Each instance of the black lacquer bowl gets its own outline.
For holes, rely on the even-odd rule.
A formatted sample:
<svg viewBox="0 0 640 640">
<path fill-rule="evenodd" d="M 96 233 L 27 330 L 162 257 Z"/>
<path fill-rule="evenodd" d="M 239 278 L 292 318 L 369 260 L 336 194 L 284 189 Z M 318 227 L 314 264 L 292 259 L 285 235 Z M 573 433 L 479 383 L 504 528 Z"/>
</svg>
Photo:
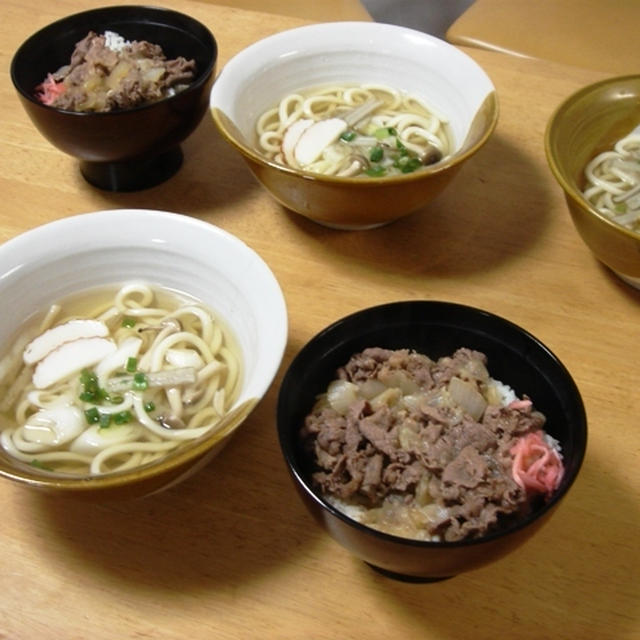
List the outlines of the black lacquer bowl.
<svg viewBox="0 0 640 640">
<path fill-rule="evenodd" d="M 183 154 L 180 145 L 195 129 L 206 112 L 217 59 L 217 43 L 208 28 L 191 17 L 172 10 L 141 6 L 113 6 L 86 11 L 63 18 L 36 32 L 19 47 L 11 62 L 11 77 L 25 110 L 42 135 L 60 150 L 79 159 L 82 174 L 88 182 L 100 188 L 115 191 L 133 191 L 159 184 L 175 174 L 182 164 Z M 78 113 L 42 105 L 35 96 L 35 89 L 51 72 L 68 63 L 75 46 L 91 30 L 101 34 L 106 30 L 114 31 L 128 40 L 144 40 L 160 45 L 168 59 L 179 56 L 195 59 L 197 67 L 196 76 L 187 89 L 173 96 L 139 107 L 104 113 Z"/>
<path fill-rule="evenodd" d="M 387 304 L 362 310 L 335 322 L 317 335 L 297 354 L 285 375 L 279 393 L 277 409 L 277 424 L 281 449 L 295 485 L 307 508 L 335 541 L 378 570 L 392 577 L 413 581 L 431 581 L 453 576 L 491 563 L 521 545 L 541 527 L 565 496 L 578 475 L 585 454 L 587 438 L 587 422 L 584 406 L 578 389 L 567 369 L 543 344 L 523 329 L 504 319 L 485 311 L 457 304 L 434 301 L 406 301 Z M 467 347 L 484 352 L 488 357 L 488 366 L 491 376 L 512 387 L 519 397 L 526 393 L 547 417 L 545 430 L 562 444 L 565 472 L 561 484 L 550 500 L 534 509 L 531 514 L 508 527 L 477 540 L 454 542 L 428 542 L 411 540 L 383 533 L 365 526 L 342 514 L 315 492 L 310 481 L 310 464 L 299 445 L 298 433 L 318 394 L 325 391 L 337 368 L 345 364 L 353 354 L 372 346 L 394 349 L 410 348 L 434 358 L 452 354 L 458 347 Z"/>
</svg>

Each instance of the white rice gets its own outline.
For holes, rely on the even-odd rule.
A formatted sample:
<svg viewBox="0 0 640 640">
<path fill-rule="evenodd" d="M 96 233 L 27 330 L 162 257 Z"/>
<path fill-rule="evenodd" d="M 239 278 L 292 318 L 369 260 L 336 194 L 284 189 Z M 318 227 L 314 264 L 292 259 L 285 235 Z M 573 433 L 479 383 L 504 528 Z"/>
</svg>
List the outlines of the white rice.
<svg viewBox="0 0 640 640">
<path fill-rule="evenodd" d="M 491 378 L 490 380 L 493 387 L 499 395 L 501 402 L 501 406 L 508 406 L 512 402 L 513 402 L 519 399 L 513 389 L 509 386 L 502 382 Z"/>
<path fill-rule="evenodd" d="M 115 32 L 107 30 L 103 34 L 105 38 L 105 45 L 110 49 L 114 51 L 120 51 L 127 45 L 131 43 L 126 40 L 120 35 Z"/>
</svg>

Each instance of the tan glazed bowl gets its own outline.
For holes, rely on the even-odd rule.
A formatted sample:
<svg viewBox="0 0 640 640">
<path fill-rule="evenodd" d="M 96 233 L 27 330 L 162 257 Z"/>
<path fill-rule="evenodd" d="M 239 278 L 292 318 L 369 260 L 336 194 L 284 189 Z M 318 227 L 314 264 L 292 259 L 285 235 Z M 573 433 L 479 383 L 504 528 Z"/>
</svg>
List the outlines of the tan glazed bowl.
<svg viewBox="0 0 640 640">
<path fill-rule="evenodd" d="M 141 281 L 186 294 L 201 301 L 225 320 L 237 341 L 242 363 L 242 382 L 237 400 L 218 428 L 152 462 L 139 467 L 97 475 L 73 476 L 44 469 L 11 456 L 0 445 L 0 477 L 32 490 L 93 501 L 135 498 L 158 492 L 191 476 L 219 454 L 269 388 L 280 365 L 287 339 L 287 313 L 283 294 L 275 277 L 262 258 L 238 238 L 214 225 L 171 212 L 135 209 L 118 209 L 77 215 L 56 220 L 23 233 L 0 246 L 0 296 L 4 305 L 0 325 L 0 372 L 6 355 L 11 356 L 11 341 L 27 318 L 36 317 L 56 302 L 88 289 L 131 281 Z"/>
<path fill-rule="evenodd" d="M 362 229 L 383 225 L 424 207 L 448 185 L 463 164 L 485 144 L 497 124 L 498 106 L 494 86 L 483 70 L 468 56 L 442 40 L 410 29 L 380 23 L 344 22 L 310 25 L 282 32 L 264 39 L 243 50 L 228 62 L 215 82 L 211 92 L 210 105 L 214 121 L 225 140 L 241 154 L 257 179 L 283 206 L 323 225 L 344 229 Z M 267 160 L 254 146 L 254 131 L 257 118 L 290 92 L 331 83 L 342 84 L 379 83 L 422 98 L 449 119 L 455 141 L 455 153 L 435 165 L 410 174 L 380 178 L 334 177 L 295 170 Z"/>
<path fill-rule="evenodd" d="M 640 287 L 640 235 L 617 224 L 600 213 L 584 199 L 581 192 L 584 181 L 583 171 L 589 161 L 599 153 L 613 147 L 614 143 L 640 124 L 640 74 L 607 79 L 582 88 L 560 104 L 550 119 L 545 133 L 545 146 L 548 162 L 553 174 L 563 190 L 573 222 L 582 239 L 597 258 L 632 286 Z"/>
</svg>

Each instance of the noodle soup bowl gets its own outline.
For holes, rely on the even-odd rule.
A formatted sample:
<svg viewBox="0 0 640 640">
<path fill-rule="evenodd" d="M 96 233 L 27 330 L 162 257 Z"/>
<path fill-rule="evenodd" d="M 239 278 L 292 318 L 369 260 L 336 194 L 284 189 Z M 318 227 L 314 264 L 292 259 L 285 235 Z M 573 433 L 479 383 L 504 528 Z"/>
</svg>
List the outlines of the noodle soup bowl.
<svg viewBox="0 0 640 640">
<path fill-rule="evenodd" d="M 0 320 L 0 370 L 3 388 L 7 388 L 6 368 L 15 360 L 21 361 L 24 345 L 15 338 L 23 332 L 25 320 L 38 322 L 53 304 L 72 297 L 78 300 L 84 292 L 131 282 L 145 282 L 153 287 L 175 291 L 198 300 L 215 314 L 232 335 L 240 363 L 240 384 L 233 404 L 215 427 L 143 466 L 92 475 L 69 475 L 8 455 L 4 447 L 0 447 L 0 476 L 28 488 L 85 499 L 115 499 L 139 497 L 160 491 L 185 479 L 200 469 L 222 450 L 269 388 L 281 362 L 287 337 L 287 316 L 285 302 L 278 283 L 268 266 L 254 251 L 234 236 L 213 225 L 175 213 L 147 210 L 121 209 L 76 215 L 49 223 L 21 234 L 0 246 L 0 294 L 4 310 Z M 1 417 L 4 426 L 9 424 L 7 417 Z"/>
<path fill-rule="evenodd" d="M 454 303 L 426 300 L 415 300 L 389 303 L 364 309 L 336 321 L 311 339 L 296 355 L 285 374 L 279 391 L 277 417 L 280 446 L 296 490 L 312 516 L 335 542 L 388 577 L 417 582 L 438 580 L 480 568 L 503 558 L 523 545 L 546 523 L 566 496 L 577 477 L 586 452 L 587 420 L 580 393 L 567 369 L 541 342 L 522 328 L 505 319 L 483 310 Z M 561 483 L 548 500 L 535 504 L 530 512 L 481 537 L 448 542 L 417 540 L 385 533 L 365 525 L 338 509 L 314 485 L 312 478 L 315 466 L 301 440 L 300 432 L 319 395 L 336 376 L 337 369 L 345 365 L 351 357 L 369 347 L 414 350 L 434 360 L 452 354 L 461 347 L 474 349 L 487 355 L 489 375 L 510 387 L 518 397 L 529 396 L 536 408 L 546 416 L 544 428 L 561 445 L 564 467 Z"/>
<path fill-rule="evenodd" d="M 210 103 L 213 118 L 224 139 L 240 153 L 257 179 L 279 203 L 291 210 L 323 225 L 343 229 L 365 229 L 386 224 L 424 207 L 448 185 L 463 164 L 485 144 L 495 127 L 498 115 L 497 99 L 494 87 L 487 75 L 470 57 L 446 42 L 421 32 L 386 24 L 362 22 L 308 25 L 282 32 L 259 41 L 240 52 L 225 65 L 212 87 Z M 420 99 L 435 112 L 447 119 L 451 130 L 453 152 L 438 162 L 410 173 L 373 178 L 367 176 L 339 177 L 298 170 L 268 159 L 257 147 L 256 125 L 260 116 L 290 94 L 321 85 L 384 85 Z"/>
<path fill-rule="evenodd" d="M 563 191 L 573 223 L 580 236 L 595 257 L 630 285 L 640 289 L 640 234 L 618 224 L 600 212 L 582 194 L 586 183 L 585 168 L 593 158 L 602 152 L 613 149 L 615 143 L 640 125 L 640 74 L 607 79 L 584 87 L 571 95 L 556 108 L 547 125 L 545 136 L 545 147 L 549 167 Z"/>
<path fill-rule="evenodd" d="M 32 35 L 18 48 L 11 62 L 11 78 L 22 105 L 38 131 L 55 147 L 66 154 L 78 159 L 81 174 L 92 185 L 108 191 L 134 191 L 151 187 L 166 181 L 181 168 L 184 155 L 180 145 L 194 131 L 205 115 L 217 60 L 217 43 L 207 27 L 190 16 L 164 8 L 123 5 L 97 8 L 67 16 L 44 27 Z M 49 74 L 69 63 L 76 44 L 84 38 L 90 30 L 100 34 L 110 30 L 131 41 L 141 40 L 160 45 L 168 60 L 181 56 L 196 61 L 195 76 L 186 89 L 166 98 L 135 107 L 103 112 L 76 112 L 45 105 L 36 98 L 35 89 Z"/>
</svg>

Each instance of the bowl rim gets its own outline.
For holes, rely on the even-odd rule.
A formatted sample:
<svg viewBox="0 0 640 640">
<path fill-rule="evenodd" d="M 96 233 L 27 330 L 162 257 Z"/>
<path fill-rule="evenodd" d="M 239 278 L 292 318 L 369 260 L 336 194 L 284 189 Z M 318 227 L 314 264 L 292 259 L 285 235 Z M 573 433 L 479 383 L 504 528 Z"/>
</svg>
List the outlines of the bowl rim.
<svg viewBox="0 0 640 640">
<path fill-rule="evenodd" d="M 93 476 L 63 476 L 45 473 L 25 463 L 15 468 L 0 468 L 0 476 L 39 489 L 62 491 L 69 493 L 84 493 L 136 484 L 178 469 L 190 460 L 198 460 L 232 433 L 227 427 L 235 430 L 263 398 L 272 384 L 281 365 L 288 338 L 288 322 L 285 298 L 281 287 L 275 275 L 265 260 L 253 249 L 237 236 L 214 224 L 183 214 L 151 209 L 122 208 L 102 210 L 76 214 L 41 224 L 16 235 L 0 245 L 0 255 L 7 253 L 20 257 L 35 238 L 60 237 L 70 236 L 77 224 L 92 225 L 105 221 L 112 224 L 113 230 L 122 227 L 117 222 L 124 217 L 142 224 L 155 234 L 143 240 L 156 245 L 159 223 L 164 223 L 170 226 L 190 227 L 194 233 L 212 235 L 237 248 L 262 268 L 271 285 L 272 294 L 271 308 L 275 310 L 280 333 L 271 335 L 273 362 L 264 372 L 263 383 L 258 387 L 256 394 L 233 407 L 223 420 L 230 416 L 228 425 L 222 430 L 208 433 L 154 461 L 145 466 Z M 21 263 L 8 260 L 7 272 L 19 270 Z M 126 246 L 137 246 L 143 244 L 142 239 L 138 244 L 125 236 L 122 241 Z"/>
<path fill-rule="evenodd" d="M 352 528 L 387 543 L 426 549 L 449 549 L 485 545 L 522 530 L 542 519 L 544 515 L 553 511 L 575 482 L 585 459 L 588 436 L 587 416 L 585 406 L 579 390 L 568 369 L 550 349 L 524 328 L 505 318 L 489 311 L 461 303 L 429 299 L 412 299 L 384 303 L 358 310 L 334 321 L 311 337 L 294 357 L 284 374 L 277 400 L 277 427 L 279 444 L 290 475 L 295 479 L 297 487 L 319 507 Z M 579 438 L 575 454 L 574 473 L 565 485 L 557 489 L 549 500 L 531 515 L 517 521 L 506 528 L 501 528 L 479 538 L 450 541 L 433 541 L 408 538 L 380 531 L 361 523 L 340 511 L 313 489 L 303 472 L 295 462 L 297 458 L 291 439 L 284 436 L 291 431 L 281 421 L 281 406 L 284 402 L 283 395 L 288 380 L 308 352 L 316 348 L 318 343 L 329 339 L 334 331 L 344 324 L 355 322 L 372 313 L 401 310 L 408 307 L 456 310 L 462 313 L 470 313 L 499 322 L 504 328 L 517 333 L 553 361 L 554 365 L 564 378 L 572 393 L 573 404 L 579 418 Z"/>
<path fill-rule="evenodd" d="M 110 6 L 98 7 L 78 12 L 61 17 L 35 31 L 22 42 L 11 58 L 9 73 L 13 86 L 22 98 L 34 105 L 47 111 L 77 117 L 116 117 L 143 111 L 199 90 L 207 83 L 212 75 L 218 59 L 218 44 L 212 32 L 206 25 L 189 15 L 168 7 L 123 4 Z M 207 37 L 208 43 L 212 50 L 212 55 L 205 68 L 199 73 L 199 77 L 184 90 L 176 94 L 130 108 L 101 112 L 83 112 L 63 109 L 42 103 L 30 92 L 17 81 L 17 67 L 20 57 L 28 46 L 38 38 L 62 26 L 67 22 L 83 17 L 100 16 L 108 16 L 115 11 L 134 11 L 139 14 L 146 13 L 155 16 L 174 16 L 190 22 L 202 30 Z"/>
<path fill-rule="evenodd" d="M 631 230 L 615 222 L 603 214 L 588 201 L 577 188 L 572 185 L 565 172 L 558 161 L 555 151 L 555 135 L 558 119 L 564 112 L 572 106 L 574 102 L 605 87 L 624 83 L 630 80 L 640 81 L 640 74 L 627 74 L 622 76 L 609 77 L 581 87 L 562 100 L 553 110 L 546 124 L 544 135 L 544 143 L 545 153 L 549 167 L 556 180 L 564 191 L 565 197 L 569 199 L 579 208 L 586 211 L 612 230 L 634 240 L 640 240 L 640 233 Z"/>
<path fill-rule="evenodd" d="M 325 22 L 310 24 L 292 28 L 267 36 L 249 45 L 231 57 L 221 69 L 210 92 L 210 109 L 214 122 L 225 140 L 253 162 L 296 178 L 339 185 L 366 185 L 371 188 L 420 180 L 426 176 L 439 174 L 459 165 L 474 154 L 485 144 L 496 128 L 499 118 L 500 107 L 496 88 L 486 71 L 469 55 L 452 44 L 440 38 L 408 27 L 381 22 L 355 21 Z M 370 180 L 363 180 L 362 177 L 332 176 L 292 168 L 267 159 L 252 147 L 235 137 L 224 121 L 229 118 L 214 104 L 214 96 L 219 87 L 220 79 L 233 72 L 233 67 L 262 48 L 268 43 L 286 39 L 294 35 L 336 29 L 345 30 L 353 27 L 374 32 L 393 32 L 399 34 L 406 34 L 423 41 L 436 43 L 462 60 L 488 83 L 489 90 L 477 112 L 489 103 L 491 116 L 478 140 L 472 145 L 447 156 L 442 161 L 414 172 L 406 174 L 384 176 Z"/>
</svg>

